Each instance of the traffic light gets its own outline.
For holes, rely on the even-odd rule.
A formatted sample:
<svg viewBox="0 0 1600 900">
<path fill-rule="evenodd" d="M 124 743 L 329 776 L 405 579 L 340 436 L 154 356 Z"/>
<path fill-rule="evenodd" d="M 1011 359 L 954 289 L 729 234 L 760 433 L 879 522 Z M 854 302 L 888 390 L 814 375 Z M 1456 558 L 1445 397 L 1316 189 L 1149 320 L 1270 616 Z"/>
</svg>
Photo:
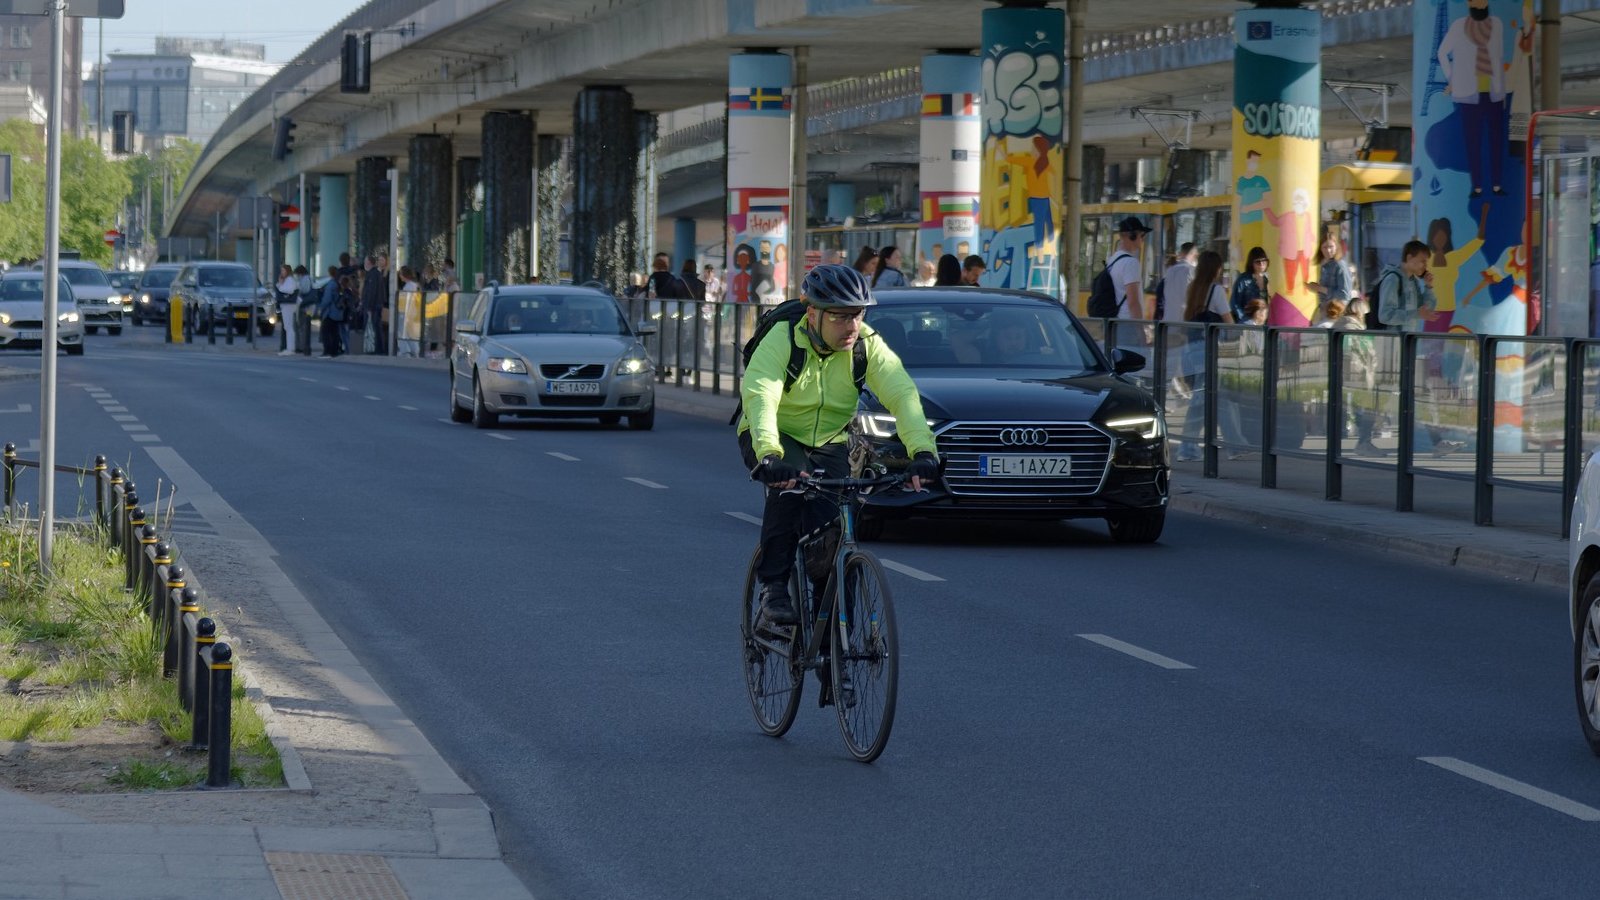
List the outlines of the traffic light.
<svg viewBox="0 0 1600 900">
<path fill-rule="evenodd" d="M 132 110 L 113 111 L 112 121 L 113 152 L 117 154 L 128 154 L 133 152 L 135 116 Z"/>
<path fill-rule="evenodd" d="M 341 56 L 341 82 L 340 89 L 342 93 L 370 93 L 371 83 L 371 51 L 372 33 L 368 31 L 359 34 L 349 33 L 344 34 Z"/>
<path fill-rule="evenodd" d="M 272 152 L 272 159 L 276 161 L 283 161 L 292 151 L 293 137 L 292 133 L 297 126 L 289 116 L 281 116 L 276 121 Z"/>
</svg>

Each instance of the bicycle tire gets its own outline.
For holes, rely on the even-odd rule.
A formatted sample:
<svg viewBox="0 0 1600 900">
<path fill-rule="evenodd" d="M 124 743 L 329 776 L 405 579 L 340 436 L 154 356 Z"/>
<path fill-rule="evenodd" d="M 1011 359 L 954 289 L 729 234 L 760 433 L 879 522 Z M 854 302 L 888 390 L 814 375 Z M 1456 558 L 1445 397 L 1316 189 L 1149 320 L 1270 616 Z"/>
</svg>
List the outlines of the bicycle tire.
<svg viewBox="0 0 1600 900">
<path fill-rule="evenodd" d="M 888 581 L 878 560 L 869 551 L 854 549 L 848 552 L 843 567 L 844 576 L 838 589 L 830 646 L 830 662 L 836 712 L 847 749 L 856 760 L 870 764 L 884 751 L 892 729 L 897 701 L 898 658 L 897 633 Z M 839 690 L 848 673 L 850 692 Z"/>
<path fill-rule="evenodd" d="M 800 628 L 791 629 L 788 656 L 780 654 L 757 640 L 755 628 L 760 608 L 760 590 L 756 570 L 761 555 L 759 547 L 752 557 L 745 579 L 741 626 L 742 653 L 746 684 L 753 712 L 759 728 L 768 736 L 779 737 L 786 733 L 795 720 L 803 691 L 803 672 L 797 669 L 794 663 L 801 649 L 797 646 Z"/>
</svg>

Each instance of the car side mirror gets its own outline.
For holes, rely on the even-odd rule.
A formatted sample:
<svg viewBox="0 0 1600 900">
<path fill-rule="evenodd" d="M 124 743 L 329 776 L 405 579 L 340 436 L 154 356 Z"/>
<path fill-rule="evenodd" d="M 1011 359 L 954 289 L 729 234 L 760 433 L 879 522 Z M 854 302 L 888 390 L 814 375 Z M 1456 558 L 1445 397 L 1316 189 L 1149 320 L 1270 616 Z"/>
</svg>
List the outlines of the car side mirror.
<svg viewBox="0 0 1600 900">
<path fill-rule="evenodd" d="M 1140 353 L 1120 348 L 1112 350 L 1111 358 L 1115 374 L 1126 374 L 1141 371 L 1146 365 L 1146 357 Z"/>
<path fill-rule="evenodd" d="M 650 336 L 655 334 L 659 331 L 657 326 L 652 320 L 645 320 L 638 323 L 635 329 L 636 333 L 641 336 Z"/>
<path fill-rule="evenodd" d="M 479 334 L 479 329 L 477 323 L 471 320 L 462 320 L 457 323 L 456 329 L 458 333 L 467 334 Z"/>
</svg>

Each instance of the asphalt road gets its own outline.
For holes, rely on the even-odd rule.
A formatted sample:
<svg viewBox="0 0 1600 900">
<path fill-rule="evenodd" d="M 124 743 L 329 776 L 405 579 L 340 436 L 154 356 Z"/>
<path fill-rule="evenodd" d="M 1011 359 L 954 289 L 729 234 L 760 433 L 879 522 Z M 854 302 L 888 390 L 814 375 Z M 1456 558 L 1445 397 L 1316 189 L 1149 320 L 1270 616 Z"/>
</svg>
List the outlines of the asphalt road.
<svg viewBox="0 0 1600 900">
<path fill-rule="evenodd" d="M 775 741 L 755 730 L 741 678 L 737 624 L 740 581 L 757 528 L 732 514 L 760 515 L 759 491 L 742 477 L 730 428 L 664 412 L 650 434 L 586 424 L 511 424 L 489 433 L 445 422 L 445 379 L 436 372 L 161 347 L 154 329 L 129 329 L 121 338 L 93 337 L 84 359 L 61 358 L 60 462 L 104 454 L 148 471 L 144 445 L 172 446 L 271 542 L 297 584 L 452 765 L 492 805 L 510 861 L 538 896 L 583 898 L 837 895 L 883 897 L 1234 896 L 1581 896 L 1591 889 L 1585 861 L 1600 827 L 1600 764 L 1583 745 L 1574 720 L 1563 598 L 1556 592 L 1176 514 L 1158 546 L 1113 546 L 1100 524 L 896 526 L 874 550 L 890 561 L 902 642 L 900 711 L 888 751 L 871 767 L 848 760 L 831 710 L 816 709 L 814 680 L 791 734 Z M 0 432 L 23 447 L 36 435 L 37 382 L 0 383 Z"/>
</svg>

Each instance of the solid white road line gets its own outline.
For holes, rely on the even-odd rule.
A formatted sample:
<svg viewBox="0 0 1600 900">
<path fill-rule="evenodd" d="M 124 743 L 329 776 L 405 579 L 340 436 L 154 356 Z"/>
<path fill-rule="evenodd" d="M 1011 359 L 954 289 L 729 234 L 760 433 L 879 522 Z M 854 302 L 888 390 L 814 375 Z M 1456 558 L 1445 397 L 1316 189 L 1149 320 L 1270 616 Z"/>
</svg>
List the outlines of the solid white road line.
<svg viewBox="0 0 1600 900">
<path fill-rule="evenodd" d="M 1483 784 L 1517 796 L 1553 810 L 1587 822 L 1600 822 L 1600 810 L 1452 757 L 1417 757 L 1420 761 L 1442 768 Z"/>
<path fill-rule="evenodd" d="M 551 451 L 547 451 L 547 454 L 555 458 L 565 461 L 573 462 L 580 461 L 578 457 L 573 456 L 563 453 Z"/>
<path fill-rule="evenodd" d="M 486 436 L 505 441 L 513 441 L 516 439 L 510 436 L 494 432 L 488 432 Z"/>
<path fill-rule="evenodd" d="M 645 479 L 636 477 L 627 477 L 624 479 L 648 488 L 655 489 L 665 490 L 668 486 Z"/>
<path fill-rule="evenodd" d="M 377 396 L 371 395 L 364 395 L 365 399 L 376 401 L 381 401 L 382 398 Z"/>
<path fill-rule="evenodd" d="M 747 513 L 734 511 L 727 511 L 724 515 L 758 526 L 762 525 L 762 519 L 756 516 Z"/>
<path fill-rule="evenodd" d="M 1134 657 L 1166 669 L 1177 670 L 1193 669 L 1195 667 L 1102 634 L 1077 634 L 1078 637 Z"/>
<path fill-rule="evenodd" d="M 397 408 L 408 411 L 418 411 L 418 408 L 411 406 L 401 405 Z"/>
<path fill-rule="evenodd" d="M 892 560 L 880 557 L 879 562 L 885 567 L 924 582 L 942 582 L 946 579 L 924 571 Z"/>
</svg>

